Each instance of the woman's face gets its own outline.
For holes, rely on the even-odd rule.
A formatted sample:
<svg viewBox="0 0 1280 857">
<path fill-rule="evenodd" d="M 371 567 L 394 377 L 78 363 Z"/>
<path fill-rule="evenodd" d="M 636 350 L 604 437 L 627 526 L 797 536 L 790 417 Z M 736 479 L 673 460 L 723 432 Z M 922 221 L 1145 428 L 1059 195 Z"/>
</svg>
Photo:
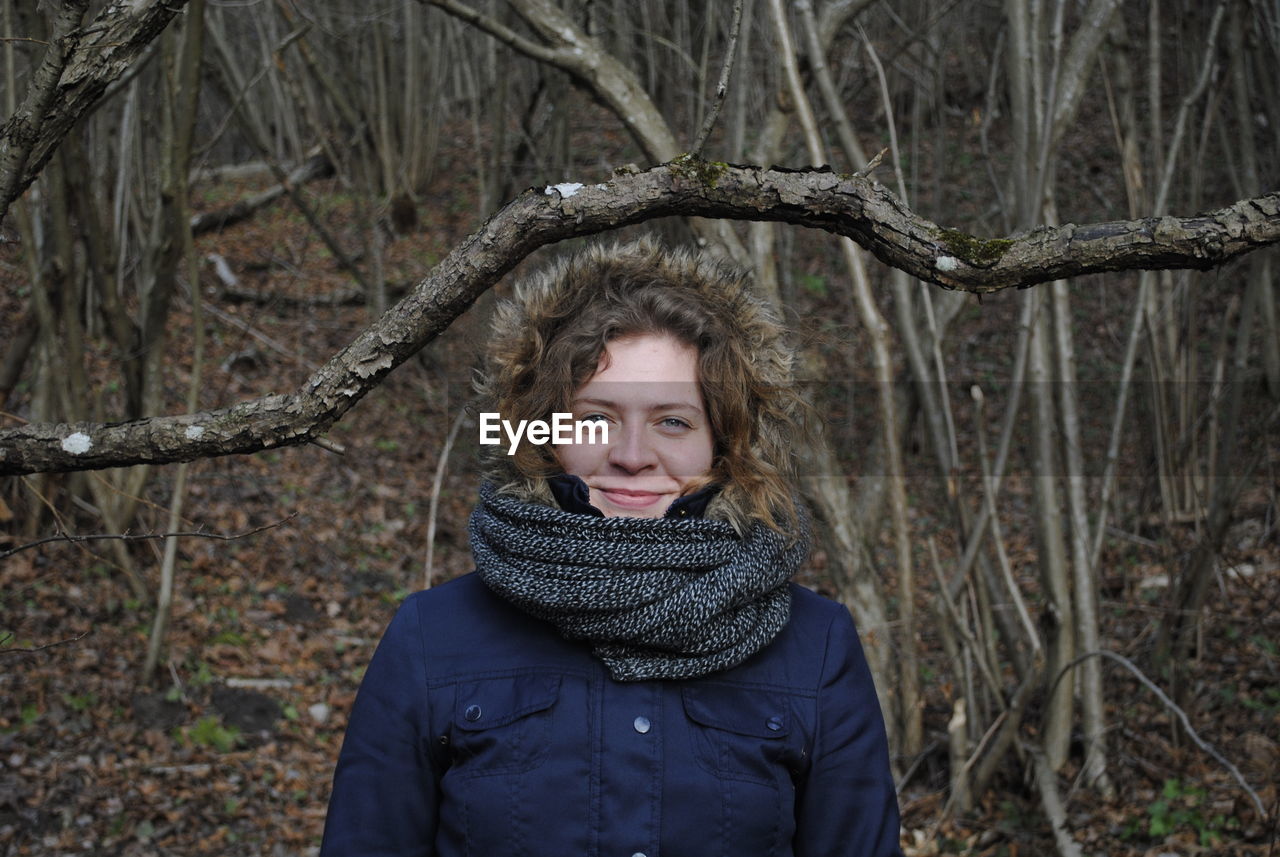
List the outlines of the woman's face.
<svg viewBox="0 0 1280 857">
<path fill-rule="evenodd" d="M 608 517 L 661 517 L 691 482 L 709 473 L 713 455 L 713 439 L 699 384 L 697 350 L 665 334 L 640 334 L 609 341 L 595 373 L 574 395 L 571 405 L 575 420 L 602 420 L 608 425 L 608 443 L 558 445 L 556 449 L 559 462 L 567 473 L 581 478 L 589 487 L 591 503 Z"/>
</svg>

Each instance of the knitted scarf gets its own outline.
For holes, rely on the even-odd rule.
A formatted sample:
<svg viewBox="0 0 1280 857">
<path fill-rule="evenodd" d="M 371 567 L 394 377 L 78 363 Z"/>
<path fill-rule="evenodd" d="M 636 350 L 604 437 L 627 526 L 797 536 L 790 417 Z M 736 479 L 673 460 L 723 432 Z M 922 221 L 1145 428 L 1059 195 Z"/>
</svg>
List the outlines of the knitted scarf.
<svg viewBox="0 0 1280 857">
<path fill-rule="evenodd" d="M 808 551 L 807 527 L 800 540 L 791 540 L 757 522 L 744 539 L 727 522 L 707 519 L 596 518 L 499 495 L 491 484 L 484 484 L 468 529 L 479 576 L 492 591 L 531 615 L 550 622 L 568 639 L 589 641 L 616 681 L 693 678 L 734 667 L 768 644 L 788 622 L 791 599 L 786 583 Z"/>
</svg>

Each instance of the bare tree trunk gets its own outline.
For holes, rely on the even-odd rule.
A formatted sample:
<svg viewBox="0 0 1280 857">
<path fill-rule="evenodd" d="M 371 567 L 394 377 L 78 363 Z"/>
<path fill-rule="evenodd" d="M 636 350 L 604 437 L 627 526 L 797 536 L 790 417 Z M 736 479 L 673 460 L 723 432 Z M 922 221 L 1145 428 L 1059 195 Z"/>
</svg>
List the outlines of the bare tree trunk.
<svg viewBox="0 0 1280 857">
<path fill-rule="evenodd" d="M 1081 435 L 1075 353 L 1068 286 L 1064 281 L 1057 281 L 1050 286 L 1057 369 L 1058 402 L 1062 431 L 1061 435 L 1070 524 L 1072 576 L 1077 643 L 1081 651 L 1092 652 L 1101 649 L 1096 603 L 1098 583 L 1089 545 L 1091 541 L 1085 491 L 1085 468 Z M 1088 658 L 1081 665 L 1080 693 L 1085 744 L 1084 781 L 1109 798 L 1115 793 L 1107 773 L 1106 723 L 1101 670 L 1098 658 Z"/>
<path fill-rule="evenodd" d="M 1035 316 L 1031 346 L 1031 393 L 1034 433 L 1032 459 L 1040 571 L 1045 593 L 1050 654 L 1048 675 L 1051 682 L 1073 660 L 1077 645 L 1097 644 L 1096 585 L 1091 572 L 1088 522 L 1085 497 L 1069 301 L 1064 281 L 1050 286 L 1056 316 L 1052 341 L 1047 302 Z M 1051 20 L 1045 21 L 1039 4 L 1026 5 L 1012 0 L 1005 5 L 1010 30 L 1008 56 L 1016 164 L 1020 164 L 1016 221 L 1026 227 L 1042 218 L 1056 223 L 1054 204 L 1057 147 L 1081 105 L 1088 76 L 1118 4 L 1116 0 L 1091 0 L 1068 42 L 1064 30 L 1064 4 L 1058 4 Z M 1083 673 L 1084 725 L 1086 736 L 1086 779 L 1105 793 L 1111 791 L 1106 772 L 1101 674 Z M 1067 760 L 1073 717 L 1072 681 L 1058 682 L 1046 706 L 1042 748 L 1050 770 L 1058 771 Z M 1056 438 L 1061 437 L 1068 506 L 1072 520 L 1073 576 L 1068 577 L 1058 492 Z M 1056 421 L 1054 388 L 1058 392 Z"/>
<path fill-rule="evenodd" d="M 894 528 L 899 590 L 899 620 L 902 630 L 899 640 L 900 668 L 898 672 L 898 718 L 901 725 L 901 752 L 908 757 L 919 753 L 923 745 L 922 711 L 916 650 L 914 610 L 914 576 L 911 557 L 911 542 L 900 445 L 898 438 L 893 366 L 888 343 L 888 327 L 875 302 L 862 251 L 847 237 L 840 242 L 854 292 L 855 304 L 872 343 L 880 409 L 881 437 L 886 453 L 890 506 Z M 815 163 L 826 162 L 824 146 L 800 78 L 782 0 L 769 0 L 779 43 L 779 53 L 811 158 Z"/>
<path fill-rule="evenodd" d="M 3 360 L 0 364 L 0 410 L 5 409 L 7 401 L 21 377 L 29 358 L 38 339 L 40 328 L 33 307 L 29 301 L 29 308 L 23 313 L 17 326 L 17 332 L 5 351 Z"/>
<path fill-rule="evenodd" d="M 191 150 L 199 97 L 199 73 L 203 56 L 205 0 L 191 0 L 179 42 L 177 34 L 167 35 L 165 96 L 173 119 L 171 141 L 165 152 L 164 167 L 166 190 L 173 200 L 174 216 L 164 224 L 169 232 L 168 240 L 178 258 L 186 262 L 186 277 L 191 294 L 193 335 L 192 369 L 186 401 L 188 414 L 198 410 L 203 363 L 204 337 L 199 275 L 199 264 L 192 238 L 188 180 L 191 172 Z M 170 619 L 176 572 L 178 537 L 170 536 L 164 542 L 156 609 L 141 676 L 145 684 L 154 678 Z M 182 462 L 177 465 L 168 512 L 166 533 L 179 531 L 190 463 Z"/>
<path fill-rule="evenodd" d="M 1225 386 L 1225 400 L 1221 405 L 1222 414 L 1221 443 L 1216 453 L 1215 472 L 1205 528 L 1195 549 L 1171 585 L 1167 610 L 1157 635 L 1156 656 L 1160 663 L 1172 662 L 1176 677 L 1183 669 L 1182 658 L 1191 651 L 1193 634 L 1198 625 L 1218 557 L 1239 495 L 1257 461 L 1246 464 L 1240 460 L 1238 445 L 1253 326 L 1257 313 L 1257 302 L 1267 297 L 1263 284 L 1256 281 L 1249 284 L 1239 318 L 1230 369 Z M 1184 698 L 1188 690 L 1179 682 L 1175 682 L 1176 698 Z M 1278 409 L 1272 408 L 1270 418 L 1274 420 Z"/>
<path fill-rule="evenodd" d="M 1074 617 L 1057 488 L 1057 465 L 1053 392 L 1054 380 L 1050 368 L 1050 331 L 1047 303 L 1038 292 L 1023 299 L 1036 302 L 1039 307 L 1034 317 L 1031 345 L 1029 379 L 1033 422 L 1032 477 L 1036 509 L 1036 528 L 1040 574 L 1046 602 L 1041 622 L 1048 630 L 1049 654 L 1047 680 L 1052 683 L 1072 662 L 1076 653 Z M 1045 707 L 1042 746 L 1052 770 L 1059 770 L 1067 759 L 1073 721 L 1073 681 L 1057 681 Z"/>
<path fill-rule="evenodd" d="M 1236 125 L 1239 130 L 1238 145 L 1241 168 L 1241 184 L 1246 193 L 1253 193 L 1262 187 L 1259 170 L 1257 149 L 1253 127 L 1256 121 L 1251 109 L 1250 86 L 1246 69 L 1249 51 L 1244 38 L 1242 17 L 1246 8 L 1238 3 L 1232 5 L 1228 33 L 1229 43 L 1231 88 L 1236 110 Z M 1261 339 L 1263 365 L 1270 395 L 1273 400 L 1280 400 L 1280 328 L 1277 324 L 1276 287 L 1271 275 L 1271 257 L 1265 253 L 1249 260 L 1249 288 L 1259 289 L 1257 303 L 1262 334 Z"/>
</svg>

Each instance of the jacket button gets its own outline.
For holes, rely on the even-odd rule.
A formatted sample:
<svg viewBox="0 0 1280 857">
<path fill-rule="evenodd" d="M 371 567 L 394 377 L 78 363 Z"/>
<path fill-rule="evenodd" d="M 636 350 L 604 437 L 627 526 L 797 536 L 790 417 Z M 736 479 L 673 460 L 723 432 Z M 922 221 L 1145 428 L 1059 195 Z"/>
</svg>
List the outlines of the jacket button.
<svg viewBox="0 0 1280 857">
<path fill-rule="evenodd" d="M 644 734 L 650 731 L 651 725 L 649 719 L 643 716 L 637 716 L 634 721 L 633 724 L 634 729 L 639 733 Z"/>
<path fill-rule="evenodd" d="M 633 857 L 646 857 L 646 855 L 642 852 L 636 852 L 636 853 L 631 856 Z"/>
<path fill-rule="evenodd" d="M 777 716 L 773 716 L 768 719 L 766 724 L 768 729 L 775 732 L 780 731 L 783 727 L 783 721 L 781 717 Z"/>
<path fill-rule="evenodd" d="M 478 721 L 482 715 L 482 710 L 480 706 L 472 704 L 465 709 L 464 716 L 467 721 L 472 722 Z"/>
</svg>

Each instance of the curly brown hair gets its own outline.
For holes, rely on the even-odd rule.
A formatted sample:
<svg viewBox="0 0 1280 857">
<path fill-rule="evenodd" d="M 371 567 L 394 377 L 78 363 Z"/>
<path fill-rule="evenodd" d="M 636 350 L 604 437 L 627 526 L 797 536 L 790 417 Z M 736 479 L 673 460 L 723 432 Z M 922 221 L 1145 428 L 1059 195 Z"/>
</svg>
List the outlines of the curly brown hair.
<svg viewBox="0 0 1280 857">
<path fill-rule="evenodd" d="M 708 514 L 721 514 L 743 532 L 754 518 L 779 531 L 795 533 L 800 523 L 792 486 L 798 441 L 812 437 L 810 411 L 796 391 L 792 378 L 793 350 L 784 343 L 785 331 L 768 306 L 753 294 L 747 275 L 703 254 L 667 249 L 648 238 L 624 244 L 599 244 L 562 259 L 517 286 L 513 296 L 496 307 L 485 364 L 477 382 L 483 410 L 499 412 L 506 420 L 548 420 L 552 413 L 569 411 L 573 394 L 593 376 L 609 341 L 640 334 L 667 334 L 697 350 L 700 385 L 716 444 L 709 480 L 724 487 Z M 522 442 L 510 457 L 504 451 L 487 456 L 487 473 L 508 492 L 546 501 L 545 477 L 562 471 L 549 447 Z"/>
</svg>

